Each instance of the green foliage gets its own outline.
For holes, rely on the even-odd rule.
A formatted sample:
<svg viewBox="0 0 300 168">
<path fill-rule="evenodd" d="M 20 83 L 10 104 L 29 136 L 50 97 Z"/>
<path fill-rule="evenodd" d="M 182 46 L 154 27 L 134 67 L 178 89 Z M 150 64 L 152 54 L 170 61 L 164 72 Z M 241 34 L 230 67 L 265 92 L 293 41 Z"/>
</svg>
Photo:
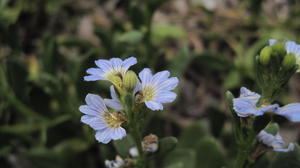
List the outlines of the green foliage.
<svg viewBox="0 0 300 168">
<path fill-rule="evenodd" d="M 187 167 L 192 168 L 196 166 L 196 160 L 197 160 L 195 151 L 191 149 L 187 149 L 182 148 L 178 149 L 177 149 L 170 154 L 169 154 L 165 160 L 163 168 L 183 168 Z"/>
<path fill-rule="evenodd" d="M 203 137 L 195 146 L 195 148 L 197 152 L 197 167 L 202 168 L 216 168 L 225 167 L 226 165 L 226 155 L 225 151 L 221 145 L 217 140 L 212 137 L 206 136 L 207 137 Z"/>
<path fill-rule="evenodd" d="M 285 153 L 278 153 L 276 157 L 272 159 L 272 163 L 269 166 L 269 168 L 298 168 L 300 165 L 300 149 L 298 145 L 297 145 L 294 151 Z"/>
</svg>

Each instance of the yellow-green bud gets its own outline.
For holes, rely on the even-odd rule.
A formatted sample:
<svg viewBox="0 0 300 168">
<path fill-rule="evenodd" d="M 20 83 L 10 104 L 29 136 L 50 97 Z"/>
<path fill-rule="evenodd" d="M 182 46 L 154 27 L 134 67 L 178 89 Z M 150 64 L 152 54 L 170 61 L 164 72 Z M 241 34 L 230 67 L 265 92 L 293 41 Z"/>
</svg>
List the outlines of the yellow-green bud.
<svg viewBox="0 0 300 168">
<path fill-rule="evenodd" d="M 260 53 L 259 60 L 261 64 L 265 65 L 269 64 L 270 59 L 271 57 L 272 51 L 272 47 L 268 46 L 267 46 L 263 48 Z"/>
<path fill-rule="evenodd" d="M 285 55 L 284 59 L 282 63 L 283 68 L 288 69 L 292 68 L 296 63 L 296 59 L 294 54 L 290 53 L 286 55 Z"/>
<path fill-rule="evenodd" d="M 282 58 L 285 54 L 286 55 L 285 43 L 277 41 L 277 43 L 276 41 L 272 47 L 273 51 L 273 53 L 277 56 L 281 56 Z"/>
<path fill-rule="evenodd" d="M 125 75 L 123 79 L 123 82 L 126 89 L 131 90 L 135 88 L 136 86 L 137 81 L 137 77 L 136 73 L 132 71 L 128 71 Z"/>
<path fill-rule="evenodd" d="M 279 129 L 279 127 L 277 123 L 270 123 L 272 124 L 268 124 L 266 128 L 264 130 L 268 133 L 273 134 L 271 135 L 276 135 L 278 133 Z"/>
</svg>

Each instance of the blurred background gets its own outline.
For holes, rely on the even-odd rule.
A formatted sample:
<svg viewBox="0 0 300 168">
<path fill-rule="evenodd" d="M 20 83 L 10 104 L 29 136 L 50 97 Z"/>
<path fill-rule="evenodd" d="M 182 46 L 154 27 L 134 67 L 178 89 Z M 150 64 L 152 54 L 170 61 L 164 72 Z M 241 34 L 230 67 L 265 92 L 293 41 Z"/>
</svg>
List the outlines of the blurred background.
<svg viewBox="0 0 300 168">
<path fill-rule="evenodd" d="M 83 104 L 86 93 L 94 93 L 105 97 L 109 97 L 108 82 L 83 82 L 86 68 L 94 67 L 94 60 L 115 57 L 126 58 L 130 56 L 136 56 L 139 63 L 131 68 L 137 72 L 148 66 L 155 71 L 170 70 L 172 75 L 180 78 L 180 84 L 177 90 L 178 97 L 175 103 L 168 105 L 165 111 L 154 113 L 146 132 L 155 134 L 160 137 L 175 136 L 180 140 L 177 149 L 158 163 L 156 167 L 173 168 L 217 168 L 235 159 L 236 150 L 231 131 L 231 118 L 226 106 L 225 91 L 230 89 L 237 96 L 241 85 L 259 91 L 255 83 L 254 57 L 270 38 L 280 38 L 300 42 L 300 2 L 296 0 L 46 0 L 0 0 L 0 168 L 56 168 L 73 167 L 102 168 L 105 159 L 113 159 L 117 152 L 123 154 L 118 142 L 107 145 L 99 144 L 94 138 L 94 131 L 80 122 L 80 114 L 78 107 Z M 300 76 L 296 74 L 278 100 L 280 104 L 300 101 Z M 283 118 L 277 118 L 282 125 L 281 133 L 287 141 L 300 142 L 299 135 L 300 124 L 287 124 Z M 258 167 L 270 164 L 266 158 Z"/>
</svg>

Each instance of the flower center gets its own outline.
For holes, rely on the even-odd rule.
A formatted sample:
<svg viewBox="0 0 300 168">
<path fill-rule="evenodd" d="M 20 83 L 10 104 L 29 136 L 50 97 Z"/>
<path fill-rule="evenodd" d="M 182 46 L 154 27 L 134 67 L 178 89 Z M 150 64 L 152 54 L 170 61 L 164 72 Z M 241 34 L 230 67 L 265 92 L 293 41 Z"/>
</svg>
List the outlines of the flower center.
<svg viewBox="0 0 300 168">
<path fill-rule="evenodd" d="M 141 92 L 141 100 L 144 101 L 148 101 L 153 99 L 156 93 L 154 87 L 152 86 L 146 86 Z"/>
<path fill-rule="evenodd" d="M 125 119 L 123 115 L 119 112 L 108 112 L 104 114 L 103 117 L 104 120 L 110 128 L 116 128 L 120 127 L 123 122 L 125 122 Z"/>
</svg>

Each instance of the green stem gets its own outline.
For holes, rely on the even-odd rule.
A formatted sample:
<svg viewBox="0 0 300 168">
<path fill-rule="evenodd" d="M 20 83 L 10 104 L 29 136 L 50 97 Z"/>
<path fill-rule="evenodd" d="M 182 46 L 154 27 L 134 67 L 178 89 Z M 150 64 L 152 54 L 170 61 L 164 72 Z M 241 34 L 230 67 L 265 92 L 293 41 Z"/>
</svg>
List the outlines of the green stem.
<svg viewBox="0 0 300 168">
<path fill-rule="evenodd" d="M 237 158 L 235 166 L 235 168 L 248 168 L 252 163 L 253 165 L 253 160 L 250 159 L 250 155 L 252 151 L 252 149 L 255 143 L 256 135 L 252 128 L 248 128 L 248 132 L 249 131 L 247 135 L 241 135 L 243 136 L 242 139 L 238 140 L 239 146 Z M 253 125 L 252 121 L 250 125 Z M 241 131 L 240 134 L 242 134 Z"/>
<path fill-rule="evenodd" d="M 142 131 L 140 127 L 139 128 L 139 123 L 136 119 L 139 117 L 134 116 L 130 122 L 131 122 L 130 125 L 131 134 L 132 134 L 134 140 L 139 153 L 139 159 L 137 165 L 138 168 L 145 168 L 146 162 L 146 160 L 144 152 L 142 146 Z"/>
</svg>

